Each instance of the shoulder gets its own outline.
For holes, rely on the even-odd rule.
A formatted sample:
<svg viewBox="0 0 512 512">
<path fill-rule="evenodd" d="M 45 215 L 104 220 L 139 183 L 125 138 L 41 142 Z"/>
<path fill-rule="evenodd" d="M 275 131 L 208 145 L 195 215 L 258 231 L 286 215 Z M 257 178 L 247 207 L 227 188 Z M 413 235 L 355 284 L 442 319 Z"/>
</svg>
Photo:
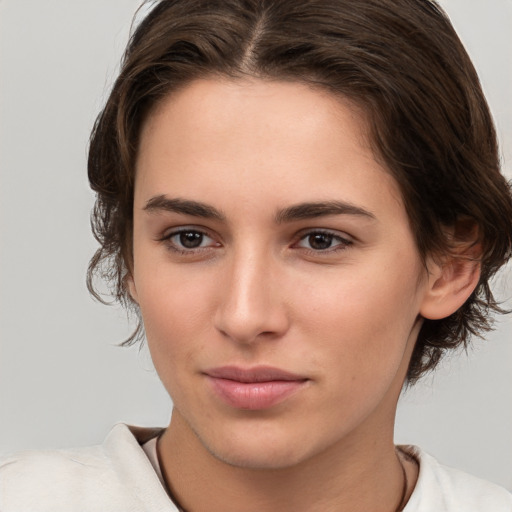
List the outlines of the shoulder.
<svg viewBox="0 0 512 512">
<path fill-rule="evenodd" d="M 114 493 L 106 493 L 104 487 L 107 481 L 111 485 L 117 478 L 110 460 L 101 451 L 100 446 L 73 450 L 47 450 L 22 452 L 5 458 L 0 461 L 0 509 L 8 511 L 43 511 L 48 510 L 63 511 L 80 501 L 91 501 L 87 494 L 87 489 L 94 488 L 98 501 L 110 503 Z"/>
<path fill-rule="evenodd" d="M 418 480 L 414 491 L 404 512 L 430 512 L 434 509 L 438 512 L 456 512 L 460 511 L 469 512 L 512 512 L 512 494 L 505 489 L 495 484 L 453 468 L 441 464 L 434 458 L 416 447 L 403 447 L 419 461 L 420 467 Z"/>
<path fill-rule="evenodd" d="M 147 507 L 148 501 L 160 500 L 164 504 L 168 504 L 168 498 L 134 434 L 127 425 L 116 425 L 107 437 L 102 445 L 84 448 L 64 450 L 42 450 L 22 452 L 0 459 L 0 509 L 4 512 L 60 512 L 110 510 L 108 511 L 152 510 Z"/>
</svg>

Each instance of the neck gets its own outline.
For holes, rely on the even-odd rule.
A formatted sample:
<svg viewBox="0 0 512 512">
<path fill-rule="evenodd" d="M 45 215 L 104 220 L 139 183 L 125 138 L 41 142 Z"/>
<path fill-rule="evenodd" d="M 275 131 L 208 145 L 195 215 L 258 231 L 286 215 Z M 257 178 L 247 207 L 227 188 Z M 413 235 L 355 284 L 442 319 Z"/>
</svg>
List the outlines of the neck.
<svg viewBox="0 0 512 512">
<path fill-rule="evenodd" d="M 207 451 L 176 409 L 169 427 L 160 439 L 159 450 L 163 473 L 173 495 L 187 512 L 207 510 L 211 512 L 274 511 L 314 512 L 319 511 L 354 512 L 374 510 L 395 512 L 399 507 L 403 492 L 404 480 L 403 471 L 392 441 L 392 431 L 384 432 L 371 444 L 356 435 L 307 460 L 293 466 L 275 469 L 254 469 L 233 466 L 218 459 Z"/>
</svg>

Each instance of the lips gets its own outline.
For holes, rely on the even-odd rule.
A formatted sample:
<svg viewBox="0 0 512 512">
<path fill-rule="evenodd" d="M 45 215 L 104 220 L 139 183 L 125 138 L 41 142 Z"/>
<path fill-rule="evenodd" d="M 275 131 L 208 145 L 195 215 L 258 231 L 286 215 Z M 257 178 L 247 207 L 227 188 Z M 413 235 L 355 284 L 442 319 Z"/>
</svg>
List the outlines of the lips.
<svg viewBox="0 0 512 512">
<path fill-rule="evenodd" d="M 250 410 L 260 410 L 270 408 L 282 402 L 304 388 L 309 379 L 305 377 L 276 368 L 263 366 L 247 369 L 231 366 L 209 369 L 205 374 L 215 395 L 225 403 L 234 408 Z"/>
</svg>

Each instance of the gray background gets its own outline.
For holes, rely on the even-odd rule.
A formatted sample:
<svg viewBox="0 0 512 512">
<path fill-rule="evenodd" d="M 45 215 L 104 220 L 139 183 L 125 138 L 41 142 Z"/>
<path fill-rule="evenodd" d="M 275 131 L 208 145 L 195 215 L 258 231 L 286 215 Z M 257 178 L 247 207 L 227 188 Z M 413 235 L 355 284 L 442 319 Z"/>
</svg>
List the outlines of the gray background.
<svg viewBox="0 0 512 512">
<path fill-rule="evenodd" d="M 101 442 L 113 423 L 120 421 L 144 425 L 166 425 L 172 406 L 155 373 L 147 352 L 115 347 L 131 330 L 122 309 L 100 305 L 90 300 L 83 281 L 88 261 L 96 246 L 89 232 L 89 212 L 94 199 L 87 186 L 85 164 L 88 133 L 110 87 L 138 0 L 0 0 L 0 385 L 0 453 L 28 448 L 76 446 Z M 397 442 L 418 444 L 443 461 L 512 489 L 512 320 L 504 318 L 486 343 L 477 341 L 469 354 L 451 358 L 433 378 L 429 378 L 401 398 L 396 431 Z M 512 177 L 512 0 L 443 0 L 445 6 L 477 66 L 499 129 L 507 176 Z M 511 270 L 501 275 L 498 285 L 504 298 L 512 295 Z"/>
</svg>

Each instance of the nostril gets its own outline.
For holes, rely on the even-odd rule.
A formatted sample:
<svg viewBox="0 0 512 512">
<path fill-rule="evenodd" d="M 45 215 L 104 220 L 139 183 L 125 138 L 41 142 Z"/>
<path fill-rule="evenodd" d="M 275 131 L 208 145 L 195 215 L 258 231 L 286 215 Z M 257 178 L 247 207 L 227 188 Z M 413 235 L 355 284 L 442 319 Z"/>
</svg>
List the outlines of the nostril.
<svg viewBox="0 0 512 512">
<path fill-rule="evenodd" d="M 274 339 L 282 335 L 288 329 L 288 320 L 284 301 L 281 292 L 276 286 L 276 282 L 273 278 L 273 262 L 269 260 L 268 253 L 262 250 L 258 253 L 247 254 L 247 251 L 234 254 L 229 266 L 225 268 L 226 274 L 222 289 L 220 290 L 214 322 L 217 329 L 224 336 L 239 343 L 252 343 L 256 341 Z M 254 244 L 248 244 L 243 247 L 254 247 Z"/>
<path fill-rule="evenodd" d="M 258 311 L 254 308 L 245 314 L 241 314 L 240 310 L 236 311 L 225 309 L 219 311 L 215 319 L 215 326 L 222 336 L 241 344 L 250 344 L 259 341 L 276 339 L 283 335 L 288 329 L 288 322 L 287 317 L 284 311 L 279 311 L 279 307 L 275 306 L 272 310 L 272 312 Z"/>
</svg>

